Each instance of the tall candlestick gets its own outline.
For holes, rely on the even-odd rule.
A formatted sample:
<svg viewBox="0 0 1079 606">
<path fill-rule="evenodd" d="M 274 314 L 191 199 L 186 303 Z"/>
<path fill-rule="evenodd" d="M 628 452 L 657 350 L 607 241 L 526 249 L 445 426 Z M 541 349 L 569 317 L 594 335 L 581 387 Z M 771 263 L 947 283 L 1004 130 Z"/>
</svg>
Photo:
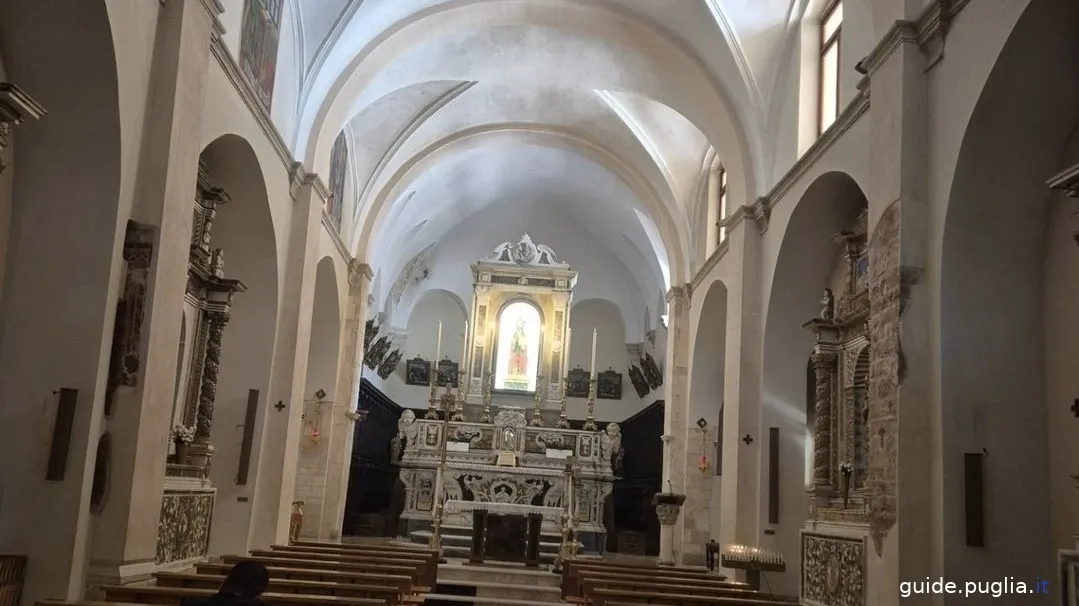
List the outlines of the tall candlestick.
<svg viewBox="0 0 1079 606">
<path fill-rule="evenodd" d="M 569 356 L 571 341 L 572 329 L 567 327 L 566 332 L 566 336 L 563 345 L 563 363 L 561 373 L 561 378 L 565 378 L 568 374 Z"/>
<path fill-rule="evenodd" d="M 595 328 L 593 331 L 592 340 L 591 361 L 590 365 L 591 373 L 591 377 L 593 380 L 597 377 L 596 366 L 596 359 L 597 337 L 597 331 Z"/>
<path fill-rule="evenodd" d="M 469 343 L 468 334 L 469 324 L 467 319 L 464 326 L 464 330 L 463 347 L 462 354 L 460 362 L 462 370 L 467 370 L 467 360 L 469 348 Z"/>
<path fill-rule="evenodd" d="M 436 368 L 440 359 L 442 335 L 442 323 L 439 319 L 437 332 L 436 351 L 434 359 L 434 363 Z"/>
</svg>

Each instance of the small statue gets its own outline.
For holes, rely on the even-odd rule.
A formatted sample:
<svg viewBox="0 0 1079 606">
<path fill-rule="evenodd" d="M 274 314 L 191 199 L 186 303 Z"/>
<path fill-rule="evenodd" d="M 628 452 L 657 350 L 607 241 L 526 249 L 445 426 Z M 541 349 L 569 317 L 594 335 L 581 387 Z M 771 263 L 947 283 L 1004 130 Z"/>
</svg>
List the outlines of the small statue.
<svg viewBox="0 0 1079 606">
<path fill-rule="evenodd" d="M 292 512 L 290 517 L 289 538 L 290 543 L 298 540 L 302 526 L 304 514 L 303 510 L 304 502 L 301 500 L 292 502 Z"/>
<path fill-rule="evenodd" d="M 833 292 L 830 288 L 825 288 L 823 297 L 820 302 L 821 308 L 821 319 L 828 321 L 834 320 L 835 310 L 835 302 Z"/>
<path fill-rule="evenodd" d="M 609 423 L 606 427 L 600 439 L 601 457 L 609 461 L 613 471 L 617 474 L 621 466 L 622 454 L 622 439 L 620 431 L 620 426 L 616 423 Z"/>
<path fill-rule="evenodd" d="M 403 453 L 402 436 L 400 433 L 394 436 L 391 440 L 390 446 L 391 456 L 391 464 L 395 465 L 399 464 Z"/>
</svg>

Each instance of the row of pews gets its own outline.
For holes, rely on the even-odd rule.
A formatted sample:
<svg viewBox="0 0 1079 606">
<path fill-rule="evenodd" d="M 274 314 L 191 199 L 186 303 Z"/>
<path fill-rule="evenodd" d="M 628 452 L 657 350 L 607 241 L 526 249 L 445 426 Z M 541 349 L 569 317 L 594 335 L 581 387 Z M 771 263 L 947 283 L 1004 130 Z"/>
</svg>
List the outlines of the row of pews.
<svg viewBox="0 0 1079 606">
<path fill-rule="evenodd" d="M 601 560 L 578 559 L 568 561 L 563 565 L 562 582 L 562 597 L 566 603 L 593 606 L 633 606 L 641 604 L 654 604 L 668 606 L 789 606 L 797 602 L 796 598 L 765 593 L 752 588 L 746 583 L 733 581 L 698 568 L 637 565 Z"/>
<path fill-rule="evenodd" d="M 215 594 L 233 565 L 242 560 L 255 560 L 268 568 L 270 581 L 262 600 L 274 606 L 419 606 L 435 584 L 439 559 L 437 552 L 416 548 L 384 544 L 344 544 L 298 541 L 286 546 L 280 545 L 267 550 L 255 550 L 248 556 L 223 556 L 219 562 L 198 563 L 192 572 L 155 572 L 153 584 L 109 585 L 102 587 L 104 602 L 42 602 L 38 606 L 56 606 L 61 603 L 73 606 L 105 606 L 109 604 L 144 604 L 177 606 L 185 600 L 204 598 Z"/>
</svg>

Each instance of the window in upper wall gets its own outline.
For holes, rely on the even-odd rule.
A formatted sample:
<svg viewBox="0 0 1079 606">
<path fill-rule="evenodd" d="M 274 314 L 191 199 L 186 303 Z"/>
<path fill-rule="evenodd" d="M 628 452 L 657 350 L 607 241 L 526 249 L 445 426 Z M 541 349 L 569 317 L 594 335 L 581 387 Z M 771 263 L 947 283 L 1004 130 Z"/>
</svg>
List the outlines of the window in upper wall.
<svg viewBox="0 0 1079 606">
<path fill-rule="evenodd" d="M 345 196 L 345 184 L 347 172 L 348 152 L 344 131 L 342 131 L 335 140 L 331 154 L 331 164 L 329 180 L 330 196 L 327 201 L 327 211 L 334 218 L 336 225 L 340 230 Z"/>
<path fill-rule="evenodd" d="M 719 168 L 718 184 L 719 182 L 718 203 L 718 215 L 719 219 L 717 223 L 718 233 L 717 244 L 723 242 L 726 238 L 727 234 L 727 230 L 723 223 L 727 216 L 727 174 L 722 164 Z"/>
<path fill-rule="evenodd" d="M 837 0 L 827 8 L 821 21 L 821 34 L 819 84 L 820 84 L 818 134 L 822 134 L 835 122 L 839 114 L 840 80 L 839 68 L 841 52 L 841 34 L 843 14 L 842 0 Z"/>
<path fill-rule="evenodd" d="M 283 0 L 246 0 L 242 29 L 239 65 L 245 76 L 253 86 L 259 99 L 267 109 L 271 107 L 275 78 Z"/>
</svg>

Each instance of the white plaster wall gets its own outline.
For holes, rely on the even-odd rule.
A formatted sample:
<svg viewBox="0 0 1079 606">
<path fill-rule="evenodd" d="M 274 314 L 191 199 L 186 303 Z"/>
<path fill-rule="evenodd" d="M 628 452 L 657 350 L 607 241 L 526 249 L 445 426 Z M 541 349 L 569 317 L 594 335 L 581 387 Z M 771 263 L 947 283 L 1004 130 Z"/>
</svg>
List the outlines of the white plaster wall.
<svg viewBox="0 0 1079 606">
<path fill-rule="evenodd" d="M 496 246 L 505 241 L 517 241 L 523 233 L 529 233 L 535 243 L 551 246 L 560 258 L 578 272 L 578 281 L 574 291 L 574 300 L 603 299 L 617 303 L 625 324 L 624 330 L 628 342 L 639 342 L 643 339 L 646 301 L 642 301 L 633 276 L 623 262 L 595 243 L 596 239 L 589 225 L 574 221 L 572 215 L 555 207 L 507 201 L 474 215 L 444 237 L 431 254 L 431 277 L 422 283 L 422 289 L 442 289 L 454 293 L 469 306 L 472 299 L 473 281 L 470 264 L 490 255 Z M 396 326 L 406 317 L 411 304 L 422 291 L 406 291 L 392 319 Z"/>
<path fill-rule="evenodd" d="M 295 3 L 286 1 L 283 5 L 284 9 L 280 26 L 279 41 L 271 110 L 271 119 L 286 143 L 293 141 L 296 127 L 297 111 L 301 85 L 303 64 L 299 54 L 299 45 L 303 42 L 296 37 L 295 21 L 300 17 L 295 13 Z M 328 182 L 328 173 L 322 177 Z"/>
<path fill-rule="evenodd" d="M 234 58 L 240 57 L 240 48 L 242 36 L 242 25 L 244 13 L 244 4 L 245 0 L 220 0 L 221 5 L 224 7 L 224 12 L 220 15 L 219 20 L 224 28 L 225 32 L 222 38 L 226 46 Z"/>
<path fill-rule="evenodd" d="M 589 369 L 590 364 L 592 332 L 597 330 L 597 346 L 596 363 L 597 373 L 612 369 L 623 374 L 622 400 L 596 399 L 594 416 L 602 421 L 621 421 L 638 412 L 655 400 L 662 398 L 662 389 L 651 391 L 643 400 L 638 396 L 629 377 L 628 366 L 631 362 L 640 365 L 637 358 L 627 354 L 624 326 L 617 306 L 609 300 L 599 299 L 580 300 L 573 305 L 570 317 L 572 331 L 569 358 L 569 368 Z M 567 407 L 570 418 L 583 420 L 587 415 L 587 398 L 568 398 Z"/>
</svg>

